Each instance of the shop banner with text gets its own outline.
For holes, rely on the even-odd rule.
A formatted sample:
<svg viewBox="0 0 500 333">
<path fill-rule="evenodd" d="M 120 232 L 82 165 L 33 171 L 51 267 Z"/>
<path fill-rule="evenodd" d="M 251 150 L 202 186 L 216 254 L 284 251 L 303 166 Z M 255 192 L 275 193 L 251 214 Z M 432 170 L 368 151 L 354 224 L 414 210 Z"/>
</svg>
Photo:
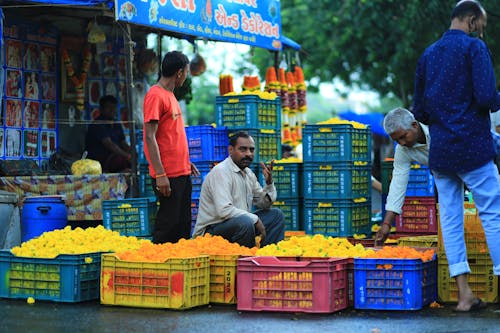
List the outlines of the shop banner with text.
<svg viewBox="0 0 500 333">
<path fill-rule="evenodd" d="M 115 0 L 115 15 L 118 20 L 188 35 L 229 42 L 241 43 L 273 50 L 281 50 L 281 31 L 280 0 Z"/>
</svg>

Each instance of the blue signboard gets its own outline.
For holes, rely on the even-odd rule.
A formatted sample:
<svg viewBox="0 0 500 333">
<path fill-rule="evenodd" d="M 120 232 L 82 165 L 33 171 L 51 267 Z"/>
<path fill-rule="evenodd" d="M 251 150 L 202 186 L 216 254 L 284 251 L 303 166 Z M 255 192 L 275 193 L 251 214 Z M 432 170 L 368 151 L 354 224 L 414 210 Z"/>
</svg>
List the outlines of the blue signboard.
<svg viewBox="0 0 500 333">
<path fill-rule="evenodd" d="M 115 15 L 118 20 L 188 35 L 203 37 L 210 39 L 251 45 L 272 50 L 278 50 L 282 49 L 281 36 L 280 0 L 116 0 Z"/>
</svg>

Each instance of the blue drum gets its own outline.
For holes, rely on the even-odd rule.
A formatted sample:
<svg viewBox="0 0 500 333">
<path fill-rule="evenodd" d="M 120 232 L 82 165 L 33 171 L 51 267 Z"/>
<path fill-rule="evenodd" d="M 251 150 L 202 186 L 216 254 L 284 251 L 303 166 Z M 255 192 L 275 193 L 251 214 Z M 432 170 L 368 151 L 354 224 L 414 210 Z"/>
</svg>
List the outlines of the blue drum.
<svg viewBox="0 0 500 333">
<path fill-rule="evenodd" d="M 64 200 L 61 196 L 35 196 L 31 197 L 25 197 L 21 215 L 21 242 L 24 242 L 39 236 L 44 232 L 58 229 L 62 229 L 68 225 L 67 210 Z"/>
</svg>

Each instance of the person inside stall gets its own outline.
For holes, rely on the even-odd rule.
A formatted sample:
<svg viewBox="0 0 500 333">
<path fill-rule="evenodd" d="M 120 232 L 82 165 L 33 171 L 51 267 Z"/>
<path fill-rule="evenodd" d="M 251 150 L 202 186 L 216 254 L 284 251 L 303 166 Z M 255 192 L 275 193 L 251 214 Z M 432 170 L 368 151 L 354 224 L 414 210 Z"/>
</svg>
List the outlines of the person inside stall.
<svg viewBox="0 0 500 333">
<path fill-rule="evenodd" d="M 293 151 L 293 148 L 289 145 L 283 144 L 282 147 L 282 158 L 284 159 L 292 157 L 295 157 L 295 155 Z"/>
<path fill-rule="evenodd" d="M 99 116 L 89 125 L 86 137 L 86 150 L 88 154 L 87 158 L 99 161 L 104 173 L 130 172 L 131 168 L 131 148 L 126 141 L 122 127 L 117 121 L 117 109 L 118 101 L 113 95 L 104 95 L 99 102 Z"/>
<path fill-rule="evenodd" d="M 134 75 L 136 79 L 132 93 L 132 102 L 134 113 L 134 121 L 137 129 L 142 130 L 144 122 L 143 106 L 144 102 L 144 98 L 151 86 L 150 83 L 151 78 L 158 74 L 158 62 L 156 53 L 150 49 L 142 49 L 136 53 L 135 70 Z"/>
</svg>

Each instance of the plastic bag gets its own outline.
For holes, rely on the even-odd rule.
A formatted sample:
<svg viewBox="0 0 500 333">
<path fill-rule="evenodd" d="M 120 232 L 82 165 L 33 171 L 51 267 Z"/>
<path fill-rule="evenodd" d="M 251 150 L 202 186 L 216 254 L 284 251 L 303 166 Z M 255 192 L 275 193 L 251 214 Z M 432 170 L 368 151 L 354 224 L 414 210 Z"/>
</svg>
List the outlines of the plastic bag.
<svg viewBox="0 0 500 333">
<path fill-rule="evenodd" d="M 73 175 L 80 176 L 85 174 L 96 175 L 102 174 L 102 170 L 101 166 L 99 162 L 91 159 L 81 159 L 74 162 L 71 167 L 71 171 Z"/>
</svg>

